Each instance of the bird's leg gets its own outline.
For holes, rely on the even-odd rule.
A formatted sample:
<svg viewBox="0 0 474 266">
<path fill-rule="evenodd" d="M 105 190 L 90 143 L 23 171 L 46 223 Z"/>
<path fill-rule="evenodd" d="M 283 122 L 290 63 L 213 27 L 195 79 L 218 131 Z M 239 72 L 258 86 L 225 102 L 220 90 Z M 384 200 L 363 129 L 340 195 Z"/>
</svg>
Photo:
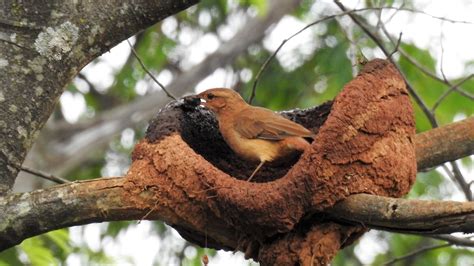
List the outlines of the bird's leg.
<svg viewBox="0 0 474 266">
<path fill-rule="evenodd" d="M 265 162 L 266 161 L 261 161 L 259 165 L 257 167 L 253 172 L 249 178 L 248 177 L 247 181 L 251 181 L 251 180 L 258 171 L 263 165 Z"/>
</svg>

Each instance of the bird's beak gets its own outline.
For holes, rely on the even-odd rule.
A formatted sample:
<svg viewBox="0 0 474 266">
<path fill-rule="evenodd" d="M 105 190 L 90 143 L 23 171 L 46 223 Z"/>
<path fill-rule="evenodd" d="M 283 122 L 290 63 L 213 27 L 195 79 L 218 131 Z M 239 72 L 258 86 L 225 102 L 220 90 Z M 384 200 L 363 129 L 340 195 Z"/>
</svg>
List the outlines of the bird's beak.
<svg viewBox="0 0 474 266">
<path fill-rule="evenodd" d="M 200 106 L 208 107 L 206 106 L 208 106 L 205 99 L 204 98 L 202 94 L 198 94 L 197 93 L 196 98 L 200 99 Z"/>
<path fill-rule="evenodd" d="M 185 104 L 191 107 L 196 107 L 200 105 L 201 103 L 201 99 L 196 95 L 191 95 L 183 98 Z"/>
</svg>

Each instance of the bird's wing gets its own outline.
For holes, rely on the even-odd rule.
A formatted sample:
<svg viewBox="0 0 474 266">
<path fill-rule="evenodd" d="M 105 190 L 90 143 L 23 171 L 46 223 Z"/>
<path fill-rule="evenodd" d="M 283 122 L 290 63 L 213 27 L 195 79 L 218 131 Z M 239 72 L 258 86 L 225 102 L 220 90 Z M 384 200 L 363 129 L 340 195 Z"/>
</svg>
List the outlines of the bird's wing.
<svg viewBox="0 0 474 266">
<path fill-rule="evenodd" d="M 250 108 L 252 109 L 245 110 L 238 115 L 238 119 L 235 119 L 234 126 L 235 130 L 245 138 L 253 139 L 257 138 L 271 140 L 280 140 L 290 136 L 313 137 L 314 133 L 300 125 L 277 114 L 269 110 L 256 107 Z"/>
</svg>

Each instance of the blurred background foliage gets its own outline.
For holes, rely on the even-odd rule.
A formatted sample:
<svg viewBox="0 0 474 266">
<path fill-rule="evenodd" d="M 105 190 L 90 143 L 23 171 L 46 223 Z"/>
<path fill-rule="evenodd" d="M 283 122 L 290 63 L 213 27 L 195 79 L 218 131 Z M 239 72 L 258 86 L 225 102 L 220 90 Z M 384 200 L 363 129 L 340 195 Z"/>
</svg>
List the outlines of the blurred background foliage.
<svg viewBox="0 0 474 266">
<path fill-rule="evenodd" d="M 284 49 L 270 64 L 260 79 L 253 104 L 277 110 L 315 106 L 334 98 L 344 85 L 352 79 L 357 70 L 357 58 L 362 54 L 370 58 L 381 55 L 375 43 L 366 36 L 360 28 L 344 19 L 338 18 L 320 23 L 308 29 L 305 33 L 307 37 L 301 44 L 295 38 L 296 47 L 289 52 Z M 124 235 L 140 226 L 148 226 L 147 234 L 159 239 L 161 244 L 156 247 L 152 265 L 201 265 L 201 258 L 204 253 L 209 254 L 212 265 L 218 253 L 198 247 L 186 242 L 162 222 L 139 222 L 114 222 L 95 225 L 95 245 L 85 236 L 89 226 L 59 230 L 26 240 L 21 245 L 0 253 L 0 265 L 99 265 L 136 264 L 137 260 L 130 256 L 108 251 L 106 247 L 112 243 L 124 240 Z M 190 62 L 188 49 L 200 38 L 209 36 L 221 43 L 228 39 L 225 29 L 239 16 L 243 22 L 250 17 L 263 16 L 268 12 L 268 2 L 263 0 L 204 0 L 199 4 L 147 29 L 135 36 L 134 47 L 149 70 L 166 83 L 189 70 L 191 66 L 200 62 Z M 89 80 L 90 73 L 82 72 L 67 88 L 67 93 L 83 100 L 85 108 L 77 121 L 68 120 L 65 113 L 70 107 L 62 100 L 55 113 L 54 119 L 64 121 L 72 125 L 86 119 L 92 119 L 102 113 L 115 107 L 126 105 L 135 99 L 149 95 L 158 89 L 128 50 L 124 64 L 116 66 L 112 74 L 113 82 L 107 87 Z M 440 101 L 440 97 L 449 90 L 450 86 L 426 74 L 411 61 L 416 61 L 427 71 L 443 79 L 439 66 L 439 59 L 432 52 L 402 39 L 400 46 L 406 56 L 396 53 L 394 57 L 406 77 L 429 108 L 439 104 L 433 113 L 441 125 L 472 115 L 474 110 L 472 98 L 454 91 Z M 445 243 L 438 240 L 417 236 L 371 231 L 355 244 L 341 251 L 335 259 L 332 265 L 382 265 L 391 260 L 426 246 Z M 146 127 L 144 122 L 118 133 L 104 148 L 90 154 L 87 161 L 66 175 L 71 180 L 85 179 L 124 174 L 130 162 L 130 154 L 136 141 L 142 138 Z M 247 99 L 250 95 L 254 77 L 263 63 L 275 50 L 267 47 L 264 40 L 251 46 L 222 71 L 225 83 L 214 86 L 232 86 Z M 439 168 L 426 172 L 419 173 L 417 182 L 407 198 L 438 199 L 459 198 L 461 191 Z M 398 262 L 394 265 L 470 265 L 474 263 L 473 249 L 450 246 L 427 251 Z M 314 1 L 304 0 L 296 10 L 288 15 L 306 24 L 337 10 L 332 2 L 320 5 L 318 12 L 314 12 Z M 418 133 L 432 128 L 426 115 L 415 105 Z M 374 1 L 366 0 L 365 6 L 400 6 L 402 1 Z M 474 94 L 474 79 L 469 79 L 459 86 L 468 96 Z M 372 24 L 377 15 L 374 10 L 359 14 Z M 472 157 L 462 159 L 463 169 L 472 169 Z M 415 3 L 403 1 L 404 7 L 414 8 Z M 104 59 L 98 58 L 91 65 L 101 64 Z M 465 70 L 472 69 L 473 62 L 466 64 Z M 455 84 L 465 77 L 460 77 L 450 81 Z M 394 47 L 385 38 L 387 47 Z M 295 33 L 298 27 L 287 32 Z M 396 38 L 399 33 L 390 33 Z"/>
</svg>

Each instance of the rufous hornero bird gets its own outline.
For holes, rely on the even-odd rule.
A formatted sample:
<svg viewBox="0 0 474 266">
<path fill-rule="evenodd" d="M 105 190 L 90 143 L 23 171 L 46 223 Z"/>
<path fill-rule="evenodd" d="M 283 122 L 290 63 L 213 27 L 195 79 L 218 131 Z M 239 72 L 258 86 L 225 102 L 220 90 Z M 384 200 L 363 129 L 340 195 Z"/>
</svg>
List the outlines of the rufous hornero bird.
<svg viewBox="0 0 474 266">
<path fill-rule="evenodd" d="M 314 138 L 315 134 L 304 127 L 268 109 L 247 104 L 244 100 L 238 93 L 231 89 L 223 88 L 209 89 L 194 96 L 202 100 L 201 104 L 211 110 L 216 115 L 218 122 L 220 131 L 225 141 L 237 155 L 247 160 L 260 162 L 247 181 L 250 181 L 264 164 L 287 156 L 296 151 L 303 151 L 311 145 L 303 138 Z"/>
</svg>

